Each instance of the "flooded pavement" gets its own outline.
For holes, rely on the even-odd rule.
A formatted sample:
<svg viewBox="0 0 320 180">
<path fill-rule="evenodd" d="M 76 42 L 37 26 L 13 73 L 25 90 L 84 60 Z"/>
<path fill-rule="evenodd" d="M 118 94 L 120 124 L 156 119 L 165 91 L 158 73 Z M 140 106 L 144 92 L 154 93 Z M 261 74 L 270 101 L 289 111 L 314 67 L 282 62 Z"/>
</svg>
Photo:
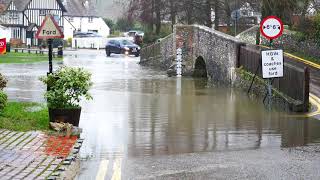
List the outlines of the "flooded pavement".
<svg viewBox="0 0 320 180">
<path fill-rule="evenodd" d="M 80 125 L 83 130 L 82 137 L 85 141 L 81 151 L 82 169 L 77 179 L 152 179 L 200 179 L 282 179 L 312 179 L 319 176 L 320 161 L 317 153 L 320 140 L 320 121 L 311 119 L 304 119 L 287 116 L 285 112 L 267 112 L 260 100 L 249 99 L 245 93 L 233 89 L 214 87 L 202 79 L 182 78 L 169 78 L 165 73 L 138 66 L 139 58 L 114 55 L 110 58 L 106 57 L 103 51 L 92 51 L 83 50 L 76 52 L 68 52 L 64 59 L 64 65 L 82 67 L 92 72 L 94 85 L 91 91 L 94 101 L 84 102 Z M 37 78 L 47 73 L 47 63 L 37 63 L 29 65 L 0 65 L 0 71 L 8 77 L 9 82 L 7 91 L 11 100 L 35 101 L 43 102 L 42 94 L 45 88 Z M 302 146 L 315 149 L 302 154 L 298 147 Z"/>
</svg>

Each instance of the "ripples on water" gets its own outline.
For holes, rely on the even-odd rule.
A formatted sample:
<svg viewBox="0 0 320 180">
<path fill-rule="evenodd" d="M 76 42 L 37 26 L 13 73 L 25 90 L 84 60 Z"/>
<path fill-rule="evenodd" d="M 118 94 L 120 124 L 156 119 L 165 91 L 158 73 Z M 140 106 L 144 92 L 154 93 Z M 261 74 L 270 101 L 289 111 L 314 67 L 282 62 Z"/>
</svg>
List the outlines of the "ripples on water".
<svg viewBox="0 0 320 180">
<path fill-rule="evenodd" d="M 165 73 L 138 66 L 138 59 L 119 56 L 107 59 L 104 54 L 87 56 L 83 53 L 76 56 L 67 56 L 64 61 L 64 65 L 83 67 L 92 72 L 94 84 L 92 92 L 95 101 L 83 102 L 83 111 L 80 125 L 83 129 L 82 137 L 86 139 L 81 154 L 83 158 L 87 157 L 97 159 L 112 157 L 133 157 L 198 152 L 245 150 L 248 149 L 291 147 L 309 145 L 320 142 L 320 122 L 310 119 L 297 119 L 287 116 L 282 112 L 267 112 L 260 100 L 250 100 L 246 94 L 233 89 L 225 88 L 210 87 L 204 79 L 183 78 L 180 80 L 176 78 L 168 78 Z M 47 70 L 47 64 L 41 63 L 26 66 L 18 65 L 1 65 L 0 70 L 9 78 L 9 87 L 7 91 L 11 100 L 43 101 L 42 94 L 45 88 L 38 79 L 39 76 L 45 74 Z"/>
</svg>

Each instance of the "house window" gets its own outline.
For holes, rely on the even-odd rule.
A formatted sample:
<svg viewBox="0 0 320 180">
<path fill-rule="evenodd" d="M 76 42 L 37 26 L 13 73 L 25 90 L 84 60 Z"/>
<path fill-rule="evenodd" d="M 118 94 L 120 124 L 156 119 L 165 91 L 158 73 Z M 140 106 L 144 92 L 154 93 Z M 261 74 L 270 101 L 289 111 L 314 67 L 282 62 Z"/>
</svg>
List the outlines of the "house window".
<svg viewBox="0 0 320 180">
<path fill-rule="evenodd" d="M 69 17 L 69 22 L 74 22 L 74 18 L 73 17 Z"/>
<path fill-rule="evenodd" d="M 9 12 L 9 17 L 11 20 L 16 19 L 18 19 L 18 14 L 15 12 L 11 12 L 13 11 Z"/>
<path fill-rule="evenodd" d="M 43 10 L 39 10 L 39 15 L 41 16 L 45 16 L 49 14 L 51 14 L 51 10 L 47 10 L 41 9 Z"/>
<path fill-rule="evenodd" d="M 13 28 L 12 31 L 12 38 L 16 39 L 20 39 L 21 35 L 20 37 L 20 28 Z"/>
<path fill-rule="evenodd" d="M 93 17 L 89 17 L 88 22 L 91 23 L 93 22 Z"/>
</svg>

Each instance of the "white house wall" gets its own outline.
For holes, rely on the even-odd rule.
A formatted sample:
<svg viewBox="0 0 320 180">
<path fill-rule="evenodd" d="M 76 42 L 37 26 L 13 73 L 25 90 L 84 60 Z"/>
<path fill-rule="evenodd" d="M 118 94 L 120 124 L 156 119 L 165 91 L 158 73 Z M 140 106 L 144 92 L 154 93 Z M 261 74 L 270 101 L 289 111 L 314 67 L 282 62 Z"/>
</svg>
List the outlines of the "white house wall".
<svg viewBox="0 0 320 180">
<path fill-rule="evenodd" d="M 90 21 L 89 23 L 89 18 L 87 17 L 73 17 L 73 21 L 69 21 L 70 17 L 67 17 L 67 15 L 64 19 L 64 33 L 65 39 L 72 38 L 73 38 L 73 32 L 75 31 L 88 32 L 93 31 L 97 31 L 98 33 L 99 34 L 104 37 L 108 37 L 110 34 L 110 29 L 107 25 L 102 18 L 93 18 L 91 23 Z"/>
<path fill-rule="evenodd" d="M 0 26 L 0 39 L 6 38 L 6 41 L 9 42 L 10 42 L 11 36 L 11 32 L 9 28 L 4 27 Z"/>
</svg>

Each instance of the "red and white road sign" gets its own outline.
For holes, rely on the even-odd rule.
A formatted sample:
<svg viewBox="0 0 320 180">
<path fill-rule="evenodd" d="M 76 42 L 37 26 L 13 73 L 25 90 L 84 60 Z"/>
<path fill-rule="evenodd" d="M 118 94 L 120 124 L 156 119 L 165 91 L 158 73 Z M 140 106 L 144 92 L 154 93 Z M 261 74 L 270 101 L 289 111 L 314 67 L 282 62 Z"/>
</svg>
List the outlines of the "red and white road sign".
<svg viewBox="0 0 320 180">
<path fill-rule="evenodd" d="M 281 36 L 283 32 L 284 28 L 283 21 L 282 23 L 281 19 L 275 16 L 271 16 L 267 17 L 261 22 L 260 27 L 261 34 L 265 37 L 272 40 L 273 39 L 275 39 Z"/>
<path fill-rule="evenodd" d="M 37 39 L 49 39 L 64 38 L 64 35 L 59 26 L 52 15 L 47 15 L 42 23 L 42 24 L 37 33 L 36 36 Z"/>
</svg>

